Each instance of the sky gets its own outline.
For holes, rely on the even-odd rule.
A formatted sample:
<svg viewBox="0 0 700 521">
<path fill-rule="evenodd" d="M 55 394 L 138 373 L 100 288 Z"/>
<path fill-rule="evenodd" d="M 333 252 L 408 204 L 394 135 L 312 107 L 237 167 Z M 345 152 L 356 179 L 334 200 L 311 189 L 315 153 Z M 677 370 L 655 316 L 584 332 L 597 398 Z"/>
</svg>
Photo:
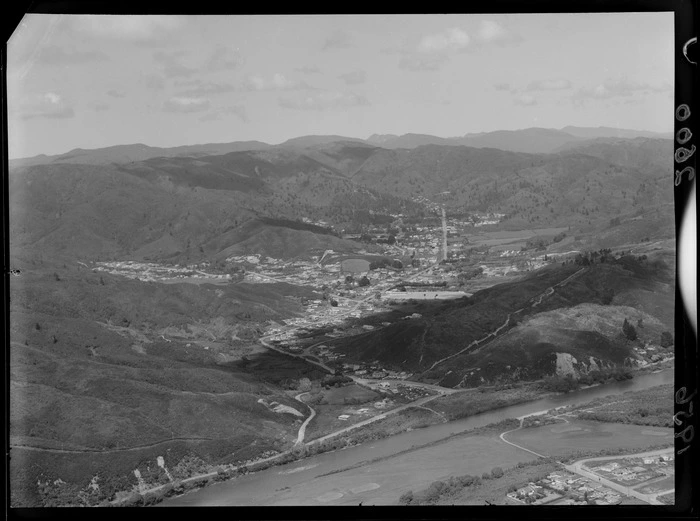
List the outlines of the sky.
<svg viewBox="0 0 700 521">
<path fill-rule="evenodd" d="M 533 127 L 604 126 L 662 132 L 673 131 L 673 13 L 598 13 L 584 14 L 438 15 L 137 16 L 28 14 L 7 43 L 8 142 L 10 158 L 60 154 L 76 148 L 92 148 L 137 143 L 160 147 L 253 140 L 276 144 L 301 135 L 330 134 L 366 138 L 373 134 L 419 133 L 447 137 L 505 129 L 510 130 Z"/>
</svg>

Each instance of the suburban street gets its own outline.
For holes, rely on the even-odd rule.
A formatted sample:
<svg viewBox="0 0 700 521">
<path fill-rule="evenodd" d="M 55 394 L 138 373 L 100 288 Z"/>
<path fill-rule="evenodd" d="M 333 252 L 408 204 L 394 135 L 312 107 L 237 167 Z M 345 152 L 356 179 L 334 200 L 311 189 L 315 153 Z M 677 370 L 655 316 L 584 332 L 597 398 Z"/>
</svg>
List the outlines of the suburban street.
<svg viewBox="0 0 700 521">
<path fill-rule="evenodd" d="M 635 454 L 629 454 L 618 456 L 609 456 L 586 459 L 575 462 L 571 465 L 563 465 L 567 470 L 583 476 L 589 479 L 603 484 L 608 487 L 616 490 L 622 494 L 635 497 L 652 505 L 660 505 L 664 504 L 656 498 L 659 496 L 671 492 L 673 488 L 653 494 L 645 494 L 638 491 L 633 488 L 624 486 L 613 482 L 583 468 L 590 462 L 599 461 L 607 461 L 615 459 L 622 459 L 632 457 L 658 456 L 662 454 L 673 453 L 673 449 L 669 448 Z M 644 483 L 638 486 L 644 486 L 648 483 Z"/>
</svg>

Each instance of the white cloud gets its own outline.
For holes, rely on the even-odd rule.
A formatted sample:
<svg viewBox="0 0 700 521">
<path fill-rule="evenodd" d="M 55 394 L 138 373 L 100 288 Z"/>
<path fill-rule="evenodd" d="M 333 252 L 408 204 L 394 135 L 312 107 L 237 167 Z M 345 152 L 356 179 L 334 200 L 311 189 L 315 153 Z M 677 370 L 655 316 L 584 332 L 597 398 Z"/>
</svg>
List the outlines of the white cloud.
<svg viewBox="0 0 700 521">
<path fill-rule="evenodd" d="M 254 91 L 276 91 L 291 90 L 314 89 L 303 81 L 292 80 L 280 73 L 276 73 L 268 79 L 262 76 L 258 75 L 249 76 L 245 81 L 243 86 L 243 90 Z"/>
<path fill-rule="evenodd" d="M 403 55 L 399 63 L 400 68 L 413 71 L 432 71 L 437 70 L 449 60 L 451 56 L 457 53 L 470 52 L 482 48 L 487 45 L 501 45 L 518 41 L 518 37 L 510 32 L 497 22 L 486 20 L 481 22 L 473 36 L 463 29 L 458 27 L 448 28 L 439 32 L 422 36 L 414 45 L 404 44 L 403 48 L 395 49 L 384 49 L 383 52 L 388 53 L 398 52 Z"/>
<path fill-rule="evenodd" d="M 10 107 L 14 112 L 18 112 L 21 119 L 33 119 L 37 118 L 58 119 L 72 118 L 75 114 L 73 108 L 61 95 L 54 92 L 48 92 L 41 95 L 30 96 L 20 103 L 19 108 Z"/>
<path fill-rule="evenodd" d="M 477 41 L 485 43 L 504 43 L 513 39 L 513 35 L 501 25 L 497 22 L 490 20 L 484 20 L 480 22 L 475 38 Z"/>
<path fill-rule="evenodd" d="M 537 100 L 533 96 L 525 94 L 521 94 L 514 98 L 514 104 L 522 106 L 533 106 L 537 104 Z"/>
<path fill-rule="evenodd" d="M 107 93 L 108 96 L 116 98 L 123 98 L 125 97 L 125 93 L 121 91 L 119 91 L 115 89 L 110 89 Z"/>
<path fill-rule="evenodd" d="M 351 93 L 345 93 L 334 91 L 327 91 L 300 98 L 293 99 L 285 98 L 280 98 L 279 105 L 284 108 L 303 110 L 319 110 L 317 111 L 332 109 L 357 107 L 371 105 L 364 95 Z"/>
<path fill-rule="evenodd" d="M 527 86 L 526 90 L 531 91 L 564 90 L 572 87 L 571 81 L 564 79 L 554 79 L 552 80 L 537 80 L 533 81 Z"/>
<path fill-rule="evenodd" d="M 347 85 L 352 85 L 361 84 L 366 81 L 366 73 L 363 69 L 354 71 L 339 75 L 339 78 L 343 80 Z"/>
<path fill-rule="evenodd" d="M 639 94 L 644 95 L 644 94 L 672 92 L 672 87 L 670 84 L 652 85 L 648 83 L 632 81 L 624 79 L 609 80 L 591 87 L 586 87 L 578 89 L 572 97 L 574 103 L 579 104 L 594 100 L 604 100 L 618 98 L 628 98 Z"/>
<path fill-rule="evenodd" d="M 460 51 L 466 49 L 469 45 L 471 39 L 467 33 L 463 30 L 458 28 L 450 28 L 439 33 L 425 36 L 421 39 L 417 47 L 418 52 L 425 53 Z"/>
<path fill-rule="evenodd" d="M 185 17 L 170 15 L 82 15 L 69 18 L 75 30 L 89 34 L 94 37 L 116 39 L 122 41 L 127 41 L 144 44 L 153 44 L 162 38 L 183 30 L 186 21 Z"/>
<path fill-rule="evenodd" d="M 512 90 L 509 83 L 501 82 L 503 83 L 500 83 L 494 84 L 494 90 L 499 91 L 512 91 Z"/>
<path fill-rule="evenodd" d="M 230 115 L 228 114 L 236 115 L 241 121 L 245 122 L 249 121 L 245 107 L 241 105 L 236 105 L 234 106 L 226 107 L 221 109 L 217 109 L 199 118 L 199 120 L 203 122 L 210 121 L 214 121 L 223 120 L 222 115 Z"/>
<path fill-rule="evenodd" d="M 175 96 L 164 102 L 163 106 L 163 110 L 170 112 L 188 113 L 205 111 L 209 109 L 210 104 L 208 99 L 204 98 L 183 97 Z"/>
<path fill-rule="evenodd" d="M 232 84 L 228 83 L 203 82 L 199 80 L 195 80 L 191 82 L 187 82 L 191 87 L 180 92 L 181 95 L 190 96 L 197 96 L 221 94 L 233 92 L 240 90 L 242 90 Z"/>
</svg>

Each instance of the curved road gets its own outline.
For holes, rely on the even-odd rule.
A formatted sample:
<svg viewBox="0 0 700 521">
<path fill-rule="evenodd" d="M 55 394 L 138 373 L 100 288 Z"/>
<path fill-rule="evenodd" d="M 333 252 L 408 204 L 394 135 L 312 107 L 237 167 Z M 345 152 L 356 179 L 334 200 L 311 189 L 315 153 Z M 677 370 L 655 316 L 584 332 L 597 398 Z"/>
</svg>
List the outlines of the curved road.
<svg viewBox="0 0 700 521">
<path fill-rule="evenodd" d="M 520 418 L 520 424 L 517 428 L 501 433 L 499 437 L 502 441 L 512 446 L 530 453 L 538 457 L 543 458 L 547 457 L 531 450 L 509 441 L 505 439 L 505 435 L 514 432 L 523 428 L 524 418 Z"/>
<path fill-rule="evenodd" d="M 303 441 L 305 436 L 305 431 L 307 427 L 310 422 L 315 416 L 316 412 L 310 405 L 300 399 L 304 394 L 309 394 L 309 392 L 304 392 L 295 396 L 296 400 L 301 402 L 309 408 L 311 412 L 310 416 L 303 422 L 298 432 L 298 436 L 295 445 L 298 445 L 304 442 Z"/>
</svg>

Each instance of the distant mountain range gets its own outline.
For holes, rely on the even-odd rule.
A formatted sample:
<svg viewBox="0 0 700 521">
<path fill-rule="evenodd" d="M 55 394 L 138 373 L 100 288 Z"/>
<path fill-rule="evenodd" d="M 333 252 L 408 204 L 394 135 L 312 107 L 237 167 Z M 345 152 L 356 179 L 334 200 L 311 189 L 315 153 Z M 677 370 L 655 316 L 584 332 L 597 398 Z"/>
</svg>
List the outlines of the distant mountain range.
<svg viewBox="0 0 700 521">
<path fill-rule="evenodd" d="M 501 225 L 509 230 L 558 225 L 595 233 L 603 240 L 611 218 L 628 216 L 635 229 L 614 228 L 631 239 L 673 232 L 672 219 L 659 218 L 673 210 L 673 192 L 668 180 L 672 167 L 673 142 L 669 139 L 601 137 L 562 144 L 558 153 L 526 153 L 487 148 L 433 144 L 390 149 L 356 140 L 339 140 L 333 136 L 309 136 L 273 147 L 258 142 L 157 149 L 140 145 L 113 147 L 34 159 L 44 163 L 15 163 L 10 169 L 10 235 L 13 252 L 41 251 L 94 259 L 131 257 L 191 262 L 259 251 L 277 258 L 313 255 L 326 249 L 350 251 L 362 249 L 364 244 L 268 223 L 244 226 L 248 221 L 264 218 L 324 221 L 341 230 L 372 224 L 388 225 L 399 212 L 409 219 L 421 219 L 432 213 L 426 201 L 441 204 L 453 215 L 492 211 L 504 215 Z M 258 149 L 239 150 L 250 145 Z"/>
<path fill-rule="evenodd" d="M 343 142 L 350 142 L 388 149 L 411 149 L 426 145 L 463 146 L 478 148 L 492 148 L 514 152 L 535 153 L 555 153 L 586 140 L 595 140 L 621 138 L 628 139 L 643 138 L 672 139 L 672 133 L 661 133 L 604 127 L 580 127 L 568 126 L 562 129 L 531 128 L 519 130 L 505 130 L 446 138 L 423 134 L 405 134 L 400 136 L 391 134 L 374 134 L 365 140 L 335 135 L 310 135 L 290 139 L 278 145 L 273 145 L 257 141 L 244 141 L 228 143 L 215 143 L 181 146 L 169 148 L 152 147 L 142 144 L 122 145 L 88 150 L 78 148 L 63 154 L 50 156 L 44 155 L 10 160 L 10 167 L 60 163 L 83 164 L 121 164 L 161 157 L 195 157 L 226 154 L 231 152 L 264 150 L 272 148 L 298 149 Z"/>
<path fill-rule="evenodd" d="M 425 145 L 465 146 L 477 148 L 493 148 L 515 152 L 536 153 L 553 153 L 568 145 L 591 139 L 614 138 L 625 138 L 630 139 L 639 137 L 654 138 L 672 138 L 672 133 L 660 133 L 603 127 L 592 128 L 568 126 L 560 130 L 541 128 L 531 128 L 511 131 L 506 130 L 483 133 L 467 134 L 460 137 L 445 138 L 421 134 L 405 134 L 400 136 L 388 134 L 382 135 L 374 134 L 368 138 L 367 142 L 385 148 L 393 149 L 400 148 L 414 148 Z"/>
</svg>

